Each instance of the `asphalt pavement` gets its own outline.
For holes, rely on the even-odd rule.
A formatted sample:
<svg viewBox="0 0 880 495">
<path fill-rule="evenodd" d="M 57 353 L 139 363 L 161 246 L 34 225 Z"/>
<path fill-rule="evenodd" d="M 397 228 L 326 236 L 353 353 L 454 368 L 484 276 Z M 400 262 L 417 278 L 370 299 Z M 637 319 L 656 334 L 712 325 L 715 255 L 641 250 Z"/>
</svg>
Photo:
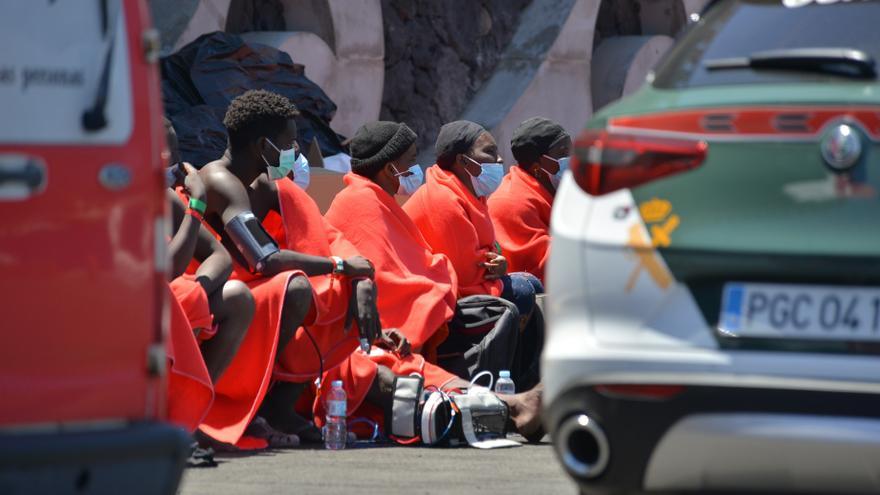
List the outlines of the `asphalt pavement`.
<svg viewBox="0 0 880 495">
<path fill-rule="evenodd" d="M 355 493 L 360 495 L 375 494 L 432 494 L 453 495 L 499 493 L 507 495 L 520 494 L 557 494 L 572 495 L 577 493 L 573 483 L 567 479 L 557 461 L 549 443 L 486 451 L 470 448 L 435 448 L 388 446 L 360 446 L 342 451 L 326 451 L 322 449 L 301 449 L 267 452 L 245 456 L 219 457 L 220 466 L 213 468 L 186 469 L 180 495 L 320 494 Z"/>
</svg>

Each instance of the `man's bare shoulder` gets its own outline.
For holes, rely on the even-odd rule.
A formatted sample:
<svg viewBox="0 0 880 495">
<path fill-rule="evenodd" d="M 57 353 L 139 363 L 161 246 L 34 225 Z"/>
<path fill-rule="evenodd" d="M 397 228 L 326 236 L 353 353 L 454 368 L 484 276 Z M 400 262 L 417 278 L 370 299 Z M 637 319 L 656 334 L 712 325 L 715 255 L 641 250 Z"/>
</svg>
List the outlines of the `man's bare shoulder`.
<svg viewBox="0 0 880 495">
<path fill-rule="evenodd" d="M 209 191 L 224 192 L 244 192 L 244 186 L 238 178 L 228 170 L 225 163 L 222 159 L 207 163 L 200 170 L 200 175 L 206 187 Z"/>
</svg>

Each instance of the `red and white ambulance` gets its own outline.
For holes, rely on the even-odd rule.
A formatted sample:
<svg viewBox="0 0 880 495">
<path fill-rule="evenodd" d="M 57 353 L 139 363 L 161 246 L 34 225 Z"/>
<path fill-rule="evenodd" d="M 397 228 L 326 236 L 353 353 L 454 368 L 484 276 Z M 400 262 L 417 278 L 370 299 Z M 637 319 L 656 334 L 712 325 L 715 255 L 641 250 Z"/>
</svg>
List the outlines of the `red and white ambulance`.
<svg viewBox="0 0 880 495">
<path fill-rule="evenodd" d="M 158 69 L 158 37 L 151 27 L 145 0 L 20 0 L 3 3 L 0 19 L 0 200 L 0 493 L 175 493 L 188 452 L 186 435 L 162 421 L 165 408 L 166 240 L 161 150 L 165 147 Z"/>
</svg>

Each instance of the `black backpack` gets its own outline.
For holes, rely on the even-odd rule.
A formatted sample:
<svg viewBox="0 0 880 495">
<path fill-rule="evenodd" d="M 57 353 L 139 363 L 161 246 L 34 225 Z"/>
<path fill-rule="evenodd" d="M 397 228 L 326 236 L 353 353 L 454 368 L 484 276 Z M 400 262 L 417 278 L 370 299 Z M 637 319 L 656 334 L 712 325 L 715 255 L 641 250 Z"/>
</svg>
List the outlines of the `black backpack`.
<svg viewBox="0 0 880 495">
<path fill-rule="evenodd" d="M 457 300 L 455 314 L 449 323 L 449 337 L 437 348 L 438 364 L 446 370 L 468 380 L 481 371 L 489 371 L 496 377 L 501 370 L 512 370 L 517 358 L 517 349 L 519 341 L 519 312 L 514 304 L 501 298 L 485 295 L 474 295 Z"/>
</svg>

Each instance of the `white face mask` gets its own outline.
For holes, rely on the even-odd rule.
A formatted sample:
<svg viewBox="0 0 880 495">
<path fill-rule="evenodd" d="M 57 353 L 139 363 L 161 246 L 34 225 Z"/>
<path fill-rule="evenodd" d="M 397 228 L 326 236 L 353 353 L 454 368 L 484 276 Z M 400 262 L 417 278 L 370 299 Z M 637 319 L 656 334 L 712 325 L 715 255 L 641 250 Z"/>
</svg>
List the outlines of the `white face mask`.
<svg viewBox="0 0 880 495">
<path fill-rule="evenodd" d="M 294 148 L 284 150 L 280 150 L 272 141 L 267 138 L 267 142 L 279 153 L 279 166 L 271 166 L 265 156 L 261 155 L 268 168 L 269 177 L 273 180 L 278 180 L 288 176 L 292 170 L 294 172 L 293 181 L 305 191 L 310 183 L 310 174 L 309 163 L 303 152 L 297 153 Z"/>
<path fill-rule="evenodd" d="M 481 174 L 477 176 L 469 175 L 475 192 L 478 197 L 487 197 L 493 193 L 501 184 L 504 174 L 503 164 L 499 163 L 479 163 L 469 157 L 464 157 L 474 163 L 478 163 L 482 169 Z"/>
<path fill-rule="evenodd" d="M 423 184 L 424 175 L 421 167 L 417 164 L 414 165 L 406 171 L 411 173 L 404 177 L 392 163 L 396 178 L 398 176 L 399 184 L 397 194 L 409 196 L 415 193 L 415 191 Z"/>
<path fill-rule="evenodd" d="M 294 175 L 293 179 L 294 183 L 301 187 L 304 191 L 307 189 L 310 183 L 310 171 L 308 159 L 306 158 L 304 153 L 300 152 L 297 157 L 293 169 Z"/>
</svg>

